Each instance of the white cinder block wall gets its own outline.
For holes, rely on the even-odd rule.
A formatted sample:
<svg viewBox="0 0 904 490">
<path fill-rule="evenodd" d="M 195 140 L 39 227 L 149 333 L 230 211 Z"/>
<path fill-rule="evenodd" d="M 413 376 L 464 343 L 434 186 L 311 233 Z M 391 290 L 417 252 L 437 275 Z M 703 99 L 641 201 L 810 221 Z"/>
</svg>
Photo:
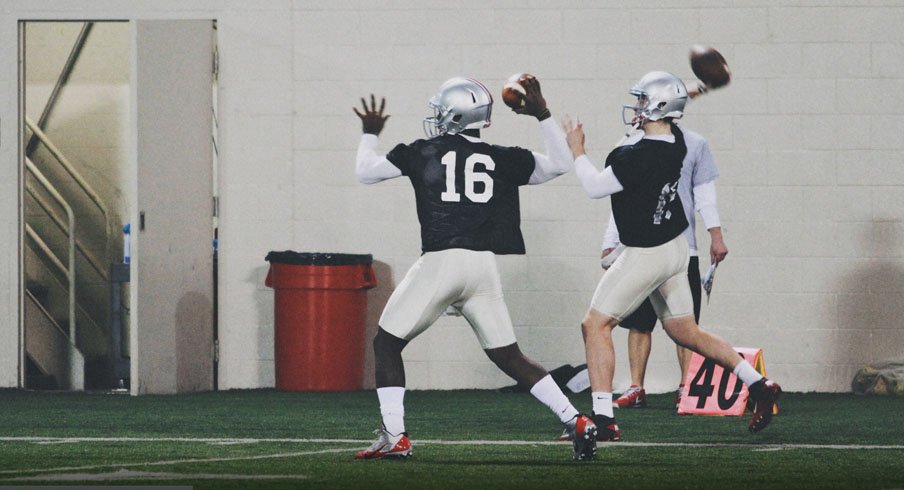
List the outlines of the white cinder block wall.
<svg viewBox="0 0 904 490">
<path fill-rule="evenodd" d="M 370 294 L 369 333 L 389 293 L 420 253 L 413 195 L 405 180 L 363 187 L 354 180 L 353 164 L 360 128 L 351 108 L 363 94 L 386 95 L 391 118 L 381 138 L 383 151 L 419 137 L 427 100 L 444 79 L 457 75 L 475 76 L 496 89 L 513 72 L 528 71 L 539 77 L 554 115 L 578 115 L 585 123 L 591 156 L 600 163 L 621 132 L 620 105 L 630 102 L 626 88 L 647 70 L 665 69 L 690 80 L 686 50 L 695 43 L 717 46 L 730 62 L 735 78 L 730 87 L 691 104 L 683 124 L 708 136 L 722 174 L 717 185 L 729 256 L 719 271 L 712 300 L 703 310 L 703 325 L 739 345 L 764 347 L 768 372 L 791 390 L 846 391 L 855 370 L 865 363 L 904 354 L 904 334 L 897 317 L 904 294 L 902 134 L 904 130 L 904 7 L 894 2 L 724 2 L 670 1 L 600 7 L 597 2 L 534 0 L 444 2 L 412 1 L 88 1 L 13 0 L 0 7 L 0 229 L 0 370 L 0 386 L 16 386 L 18 274 L 16 21 L 23 19 L 217 18 L 221 59 L 220 96 L 220 276 L 221 388 L 248 388 L 273 386 L 272 291 L 264 287 L 267 250 L 329 251 L 374 254 L 380 286 Z M 523 350 L 549 368 L 583 362 L 579 323 L 600 273 L 596 260 L 609 202 L 586 199 L 572 174 L 521 193 L 527 256 L 500 258 L 507 298 Z M 444 319 L 405 350 L 411 388 L 497 387 L 511 383 L 486 360 L 462 319 Z M 514 115 L 499 103 L 486 140 L 542 150 L 536 121 Z M 672 343 L 657 329 L 646 387 L 656 392 L 674 389 L 677 379 Z M 617 387 L 628 385 L 624 331 L 618 331 Z"/>
</svg>

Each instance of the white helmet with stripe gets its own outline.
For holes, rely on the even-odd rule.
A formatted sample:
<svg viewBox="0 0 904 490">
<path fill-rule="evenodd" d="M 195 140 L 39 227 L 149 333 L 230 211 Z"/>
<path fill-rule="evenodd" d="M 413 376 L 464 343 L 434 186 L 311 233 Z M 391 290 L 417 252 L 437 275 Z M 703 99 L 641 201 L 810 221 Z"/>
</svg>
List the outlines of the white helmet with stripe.
<svg viewBox="0 0 904 490">
<path fill-rule="evenodd" d="M 433 110 L 433 116 L 424 119 L 424 128 L 427 135 L 431 137 L 443 134 L 456 134 L 467 129 L 482 129 L 490 126 L 493 101 L 493 96 L 485 85 L 474 79 L 457 77 L 449 80 L 442 84 L 438 93 L 429 100 L 428 104 Z"/>
<path fill-rule="evenodd" d="M 653 71 L 646 74 L 629 90 L 630 94 L 638 98 L 638 103 L 632 106 L 623 106 L 623 122 L 638 127 L 642 126 L 645 121 L 655 121 L 666 118 L 681 118 L 688 98 L 688 93 L 685 85 L 681 79 L 669 73 L 661 71 Z M 625 113 L 627 109 L 633 110 L 634 114 L 633 118 L 628 120 Z"/>
</svg>

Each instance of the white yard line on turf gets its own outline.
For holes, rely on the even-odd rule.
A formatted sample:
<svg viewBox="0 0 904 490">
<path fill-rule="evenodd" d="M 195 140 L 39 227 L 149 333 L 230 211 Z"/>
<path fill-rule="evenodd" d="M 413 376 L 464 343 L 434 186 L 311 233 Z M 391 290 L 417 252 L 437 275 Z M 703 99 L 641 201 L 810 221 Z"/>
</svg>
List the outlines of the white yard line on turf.
<svg viewBox="0 0 904 490">
<path fill-rule="evenodd" d="M 215 445 L 227 445 L 269 443 L 328 444 L 359 444 L 368 445 L 374 441 L 370 439 L 282 438 L 197 438 L 175 437 L 60 437 L 21 436 L 17 437 L 0 437 L 0 442 L 28 442 L 38 444 L 134 442 L 162 442 L 205 443 Z M 859 450 L 865 449 L 904 450 L 904 445 L 832 444 L 770 444 L 734 443 L 628 442 L 599 442 L 598 444 L 610 447 L 662 447 L 695 448 L 725 447 L 748 448 L 759 450 L 816 449 Z M 474 445 L 497 446 L 527 446 L 536 445 L 541 446 L 571 444 L 567 441 L 487 440 L 412 440 L 413 445 Z"/>
<path fill-rule="evenodd" d="M 81 437 L 64 438 L 50 437 L 0 437 L 0 442 L 53 443 L 153 442 L 175 442 L 221 444 L 271 442 L 309 444 L 357 444 L 366 445 L 371 440 L 343 439 L 282 439 L 222 438 L 179 438 Z M 165 466 L 181 464 L 244 461 L 298 457 L 323 454 L 349 452 L 350 448 L 333 448 L 328 449 L 260 455 L 173 460 L 48 468 L 5 470 L 0 471 L 0 475 L 45 474 L 67 471 L 85 471 L 115 468 Z M 778 444 L 700 443 L 611 442 L 599 443 L 607 448 L 629 447 L 698 448 L 732 448 L 749 449 L 755 451 L 771 451 L 801 449 L 857 450 L 868 449 L 904 450 L 904 445 Z M 511 441 L 475 440 L 422 440 L 413 442 L 415 446 L 439 445 L 454 446 L 458 445 L 507 446 L 546 446 L 571 444 L 566 441 Z M 191 478 L 192 474 L 186 474 L 186 478 Z"/>
<path fill-rule="evenodd" d="M 34 473 L 69 471 L 78 471 L 141 466 L 163 466 L 180 464 L 242 461 L 285 458 L 322 454 L 343 452 L 347 452 L 348 448 L 334 448 L 330 449 L 261 455 L 233 457 L 204 458 L 192 459 L 172 460 L 149 462 L 118 463 L 112 464 L 77 466 L 79 467 L 65 467 L 30 469 L 6 470 L 0 471 L 0 474 L 11 474 Z"/>
<path fill-rule="evenodd" d="M 196 438 L 174 437 L 53 437 L 31 436 L 20 436 L 18 437 L 0 437 L 0 442 L 32 442 L 38 444 L 59 444 L 85 442 L 171 442 L 204 443 L 220 445 L 270 443 L 340 443 L 359 444 L 363 443 L 370 444 L 373 440 L 345 439 L 310 439 L 288 438 Z"/>
<path fill-rule="evenodd" d="M 111 473 L 90 473 L 54 474 L 12 478 L 8 481 L 79 481 L 83 482 L 92 481 L 145 480 L 164 480 L 168 481 L 191 480 L 288 480 L 308 479 L 306 475 L 256 475 L 234 474 L 213 474 L 199 473 L 193 474 L 133 471 L 122 469 Z"/>
</svg>

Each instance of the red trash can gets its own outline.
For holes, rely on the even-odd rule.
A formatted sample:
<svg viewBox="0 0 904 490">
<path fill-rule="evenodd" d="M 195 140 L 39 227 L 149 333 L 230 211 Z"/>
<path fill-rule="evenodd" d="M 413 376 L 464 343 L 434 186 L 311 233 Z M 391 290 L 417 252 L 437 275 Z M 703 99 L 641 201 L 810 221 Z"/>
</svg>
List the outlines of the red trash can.
<svg viewBox="0 0 904 490">
<path fill-rule="evenodd" d="M 275 355 L 276 389 L 283 391 L 350 391 L 362 389 L 365 346 L 367 290 L 376 286 L 376 280 L 372 265 L 372 255 L 284 252 L 269 252 L 266 258 L 271 266 L 264 284 L 274 289 Z"/>
</svg>

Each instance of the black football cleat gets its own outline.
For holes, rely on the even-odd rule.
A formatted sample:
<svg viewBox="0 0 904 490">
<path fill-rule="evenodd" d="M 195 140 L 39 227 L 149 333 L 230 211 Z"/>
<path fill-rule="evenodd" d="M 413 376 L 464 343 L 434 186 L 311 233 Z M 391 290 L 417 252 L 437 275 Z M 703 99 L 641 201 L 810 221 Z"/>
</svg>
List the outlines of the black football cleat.
<svg viewBox="0 0 904 490">
<path fill-rule="evenodd" d="M 749 387 L 750 396 L 753 402 L 753 415 L 749 423 L 748 428 L 751 433 L 756 433 L 767 427 L 772 420 L 775 403 L 782 394 L 782 388 L 776 383 L 764 378 Z"/>
<path fill-rule="evenodd" d="M 616 423 L 614 418 L 605 416 L 604 415 L 594 414 L 593 419 L 597 427 L 597 441 L 609 441 L 616 442 L 621 440 L 622 436 L 620 429 Z"/>
<path fill-rule="evenodd" d="M 573 428 L 569 425 L 566 429 L 569 435 L 573 445 L 573 459 L 576 461 L 588 461 L 594 459 L 596 452 L 596 447 L 597 427 L 591 418 L 584 415 L 577 415 Z"/>
</svg>

